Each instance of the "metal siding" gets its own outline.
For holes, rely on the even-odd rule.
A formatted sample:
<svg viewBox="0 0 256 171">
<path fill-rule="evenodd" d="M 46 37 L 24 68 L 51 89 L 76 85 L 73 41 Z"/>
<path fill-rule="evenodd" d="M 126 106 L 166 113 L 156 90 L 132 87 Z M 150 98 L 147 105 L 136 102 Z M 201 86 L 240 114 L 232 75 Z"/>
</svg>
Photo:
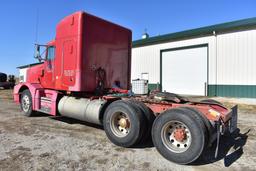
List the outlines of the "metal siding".
<svg viewBox="0 0 256 171">
<path fill-rule="evenodd" d="M 20 79 L 23 75 L 23 81 L 21 82 L 26 82 L 27 80 L 27 68 L 21 68 L 23 69 L 19 69 L 19 77 Z"/>
<path fill-rule="evenodd" d="M 143 47 L 143 49 L 132 50 L 132 62 L 131 77 L 132 81 L 134 79 L 141 78 L 141 73 L 145 73 L 145 72 L 149 73 L 149 79 L 151 83 L 155 83 L 159 82 L 159 75 L 160 63 L 159 53 L 155 48 L 147 47 Z"/>
<path fill-rule="evenodd" d="M 209 48 L 208 55 L 209 57 L 208 80 L 209 83 L 215 84 L 215 77 L 216 79 L 215 72 L 215 60 L 216 62 L 215 55 L 215 37 L 213 36 L 206 36 L 208 37 L 198 38 L 192 39 L 179 41 L 153 45 L 140 47 L 132 49 L 132 64 L 131 79 L 141 78 L 140 77 L 141 73 L 144 72 L 148 72 L 149 74 L 149 83 L 151 83 L 155 84 L 159 82 L 160 84 L 160 51 L 163 50 L 172 48 L 176 48 L 195 45 L 208 44 L 208 50 Z"/>
<path fill-rule="evenodd" d="M 217 84 L 220 85 L 256 85 L 256 67 L 254 66 L 256 63 L 256 30 L 251 30 L 249 31 L 245 31 L 226 34 L 218 35 L 217 38 L 217 50 L 218 48 L 217 55 L 218 53 L 217 62 Z"/>
<path fill-rule="evenodd" d="M 217 96 L 234 97 L 243 97 L 252 98 L 256 98 L 256 85 L 216 85 L 209 85 L 208 88 L 209 89 L 208 94 L 210 96 L 216 96 L 217 93 Z"/>
<path fill-rule="evenodd" d="M 160 50 L 203 44 L 208 44 L 208 93 L 210 95 L 241 97 L 256 97 L 256 67 L 254 66 L 256 63 L 256 30 L 239 31 L 230 33 L 220 34 L 216 36 L 210 36 L 185 40 L 139 47 L 132 49 L 132 79 L 140 77 L 141 72 L 149 72 L 149 83 L 154 84 L 160 82 Z M 217 59 L 216 56 L 216 51 L 217 53 Z"/>
</svg>

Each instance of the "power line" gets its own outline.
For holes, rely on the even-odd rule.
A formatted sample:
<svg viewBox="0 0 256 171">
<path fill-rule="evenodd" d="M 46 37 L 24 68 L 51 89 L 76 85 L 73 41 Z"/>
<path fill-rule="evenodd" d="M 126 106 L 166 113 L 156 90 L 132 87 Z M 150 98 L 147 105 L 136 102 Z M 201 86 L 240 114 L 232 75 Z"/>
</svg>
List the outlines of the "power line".
<svg viewBox="0 0 256 171">
<path fill-rule="evenodd" d="M 36 14 L 36 20 L 35 33 L 35 43 L 37 43 L 38 39 L 38 32 L 39 18 L 39 10 L 37 7 Z"/>
</svg>

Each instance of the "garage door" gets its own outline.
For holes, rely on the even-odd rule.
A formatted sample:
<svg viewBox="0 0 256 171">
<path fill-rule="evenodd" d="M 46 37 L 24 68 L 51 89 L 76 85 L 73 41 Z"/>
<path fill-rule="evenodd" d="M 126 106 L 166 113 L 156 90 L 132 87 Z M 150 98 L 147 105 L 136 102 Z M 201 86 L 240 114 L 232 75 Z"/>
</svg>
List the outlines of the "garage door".
<svg viewBox="0 0 256 171">
<path fill-rule="evenodd" d="M 207 79 L 207 47 L 195 47 L 193 48 L 181 49 L 177 50 L 163 51 L 162 54 L 162 90 L 165 91 L 179 94 L 194 95 L 198 95 L 202 96 L 206 95 L 205 91 Z"/>
</svg>

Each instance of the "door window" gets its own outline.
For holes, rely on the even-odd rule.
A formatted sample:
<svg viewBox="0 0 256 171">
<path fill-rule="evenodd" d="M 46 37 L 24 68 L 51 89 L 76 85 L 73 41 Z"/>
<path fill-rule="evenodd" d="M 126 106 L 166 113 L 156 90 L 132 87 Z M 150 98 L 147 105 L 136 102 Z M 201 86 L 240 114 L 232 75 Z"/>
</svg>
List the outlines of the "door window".
<svg viewBox="0 0 256 171">
<path fill-rule="evenodd" d="M 55 47 L 54 46 L 50 46 L 49 48 L 48 46 L 48 50 L 47 59 L 49 60 L 53 60 L 55 56 Z"/>
</svg>

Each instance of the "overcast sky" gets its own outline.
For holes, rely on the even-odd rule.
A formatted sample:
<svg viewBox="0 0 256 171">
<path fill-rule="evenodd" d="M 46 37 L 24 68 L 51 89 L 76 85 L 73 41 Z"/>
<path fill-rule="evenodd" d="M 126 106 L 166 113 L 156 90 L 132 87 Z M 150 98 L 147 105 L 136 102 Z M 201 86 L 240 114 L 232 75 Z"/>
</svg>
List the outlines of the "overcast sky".
<svg viewBox="0 0 256 171">
<path fill-rule="evenodd" d="M 37 62 L 33 57 L 34 48 L 34 44 L 36 37 L 36 14 L 38 9 L 39 13 L 38 42 L 44 44 L 55 37 L 55 28 L 57 23 L 64 17 L 76 11 L 82 10 L 131 29 L 133 32 L 133 40 L 140 39 L 142 34 L 146 28 L 150 36 L 154 36 L 210 25 L 247 18 L 256 17 L 256 0 L 165 0 L 93 0 L 10 0 L 0 1 L 0 40 L 1 44 L 0 49 L 0 72 L 18 75 L 16 67 L 22 65 Z"/>
</svg>

